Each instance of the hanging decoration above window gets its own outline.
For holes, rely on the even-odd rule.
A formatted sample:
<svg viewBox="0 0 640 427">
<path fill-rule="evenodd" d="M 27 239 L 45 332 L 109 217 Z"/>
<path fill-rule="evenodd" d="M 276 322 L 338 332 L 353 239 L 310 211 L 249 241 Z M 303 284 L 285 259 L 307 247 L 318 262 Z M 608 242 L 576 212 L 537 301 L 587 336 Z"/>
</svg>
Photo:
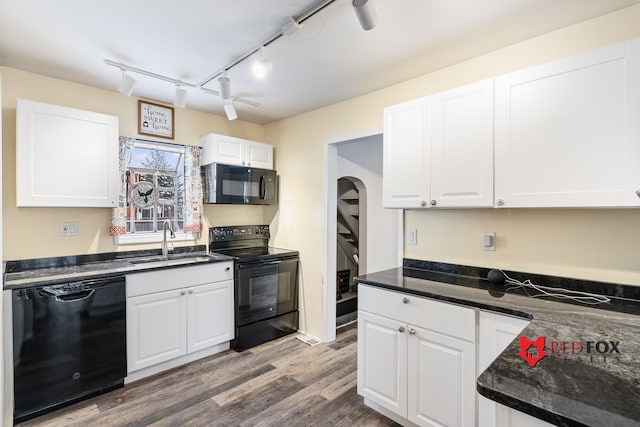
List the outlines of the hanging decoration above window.
<svg viewBox="0 0 640 427">
<path fill-rule="evenodd" d="M 138 133 L 142 135 L 150 135 L 170 139 L 174 139 L 174 108 L 172 107 L 141 100 L 138 100 Z"/>
</svg>

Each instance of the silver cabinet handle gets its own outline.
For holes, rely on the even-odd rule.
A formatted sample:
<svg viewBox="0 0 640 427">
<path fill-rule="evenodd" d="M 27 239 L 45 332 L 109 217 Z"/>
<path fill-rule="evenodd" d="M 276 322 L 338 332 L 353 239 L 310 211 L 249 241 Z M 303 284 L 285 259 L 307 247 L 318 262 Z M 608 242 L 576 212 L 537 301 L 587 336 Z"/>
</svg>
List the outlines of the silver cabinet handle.
<svg viewBox="0 0 640 427">
<path fill-rule="evenodd" d="M 436 206 L 437 202 L 436 200 L 431 200 L 430 202 L 431 206 Z"/>
<path fill-rule="evenodd" d="M 505 201 L 502 199 L 498 199 L 497 201 L 497 205 L 499 206 L 503 206 L 505 205 Z"/>
<path fill-rule="evenodd" d="M 193 294 L 195 292 L 193 290 L 189 290 L 188 292 L 189 294 Z"/>
<path fill-rule="evenodd" d="M 640 189 L 637 189 L 635 192 L 635 194 L 638 195 L 636 196 L 640 198 Z"/>
<path fill-rule="evenodd" d="M 185 295 L 186 293 L 186 291 L 182 291 L 181 290 L 180 295 Z"/>
<path fill-rule="evenodd" d="M 401 326 L 399 328 L 398 326 L 398 330 L 401 334 L 402 333 L 405 331 L 405 328 Z"/>
<path fill-rule="evenodd" d="M 410 329 L 409 330 L 409 334 L 411 335 L 415 335 L 416 331 L 412 328 Z"/>
<path fill-rule="evenodd" d="M 402 301 L 404 304 L 408 304 L 409 303 L 409 299 L 406 297 L 405 296 L 402 300 Z"/>
<path fill-rule="evenodd" d="M 425 202 L 424 200 L 420 202 L 420 206 L 424 207 L 425 206 L 427 205 L 426 200 Z"/>
</svg>

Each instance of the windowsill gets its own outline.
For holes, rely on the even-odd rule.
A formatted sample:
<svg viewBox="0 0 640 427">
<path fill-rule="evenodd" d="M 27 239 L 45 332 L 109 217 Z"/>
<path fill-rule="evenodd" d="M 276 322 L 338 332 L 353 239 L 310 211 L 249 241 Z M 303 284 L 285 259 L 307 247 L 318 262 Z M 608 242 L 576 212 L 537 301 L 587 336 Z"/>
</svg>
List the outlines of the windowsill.
<svg viewBox="0 0 640 427">
<path fill-rule="evenodd" d="M 152 243 L 160 243 L 163 239 L 163 232 L 157 232 L 155 233 L 143 233 L 122 235 L 113 237 L 117 245 Z M 167 243 L 195 240 L 198 238 L 197 234 L 191 233 L 177 232 L 179 233 L 175 233 L 175 238 L 170 238 L 169 232 L 167 234 Z"/>
</svg>

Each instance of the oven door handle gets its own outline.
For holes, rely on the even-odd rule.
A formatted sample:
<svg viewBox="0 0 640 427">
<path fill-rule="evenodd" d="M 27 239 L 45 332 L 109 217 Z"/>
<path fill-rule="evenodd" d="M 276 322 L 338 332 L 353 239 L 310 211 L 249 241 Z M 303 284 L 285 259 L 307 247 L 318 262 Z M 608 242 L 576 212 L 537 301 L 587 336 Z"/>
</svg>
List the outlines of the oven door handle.
<svg viewBox="0 0 640 427">
<path fill-rule="evenodd" d="M 257 266 L 262 267 L 262 266 L 277 265 L 282 263 L 282 260 L 278 260 L 274 261 L 267 262 L 261 261 L 256 261 L 244 263 L 238 263 L 238 267 L 239 269 L 248 268 L 252 268 Z"/>
</svg>

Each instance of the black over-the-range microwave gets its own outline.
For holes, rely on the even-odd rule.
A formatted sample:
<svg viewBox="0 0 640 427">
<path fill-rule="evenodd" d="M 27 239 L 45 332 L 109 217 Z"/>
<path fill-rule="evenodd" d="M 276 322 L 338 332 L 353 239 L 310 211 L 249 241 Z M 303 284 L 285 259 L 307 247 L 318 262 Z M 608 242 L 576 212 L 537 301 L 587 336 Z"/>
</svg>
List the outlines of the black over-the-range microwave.
<svg viewBox="0 0 640 427">
<path fill-rule="evenodd" d="M 275 170 L 264 169 L 215 163 L 201 166 L 203 182 L 204 203 L 215 204 L 241 204 L 268 205 L 277 203 L 277 174 Z"/>
</svg>

